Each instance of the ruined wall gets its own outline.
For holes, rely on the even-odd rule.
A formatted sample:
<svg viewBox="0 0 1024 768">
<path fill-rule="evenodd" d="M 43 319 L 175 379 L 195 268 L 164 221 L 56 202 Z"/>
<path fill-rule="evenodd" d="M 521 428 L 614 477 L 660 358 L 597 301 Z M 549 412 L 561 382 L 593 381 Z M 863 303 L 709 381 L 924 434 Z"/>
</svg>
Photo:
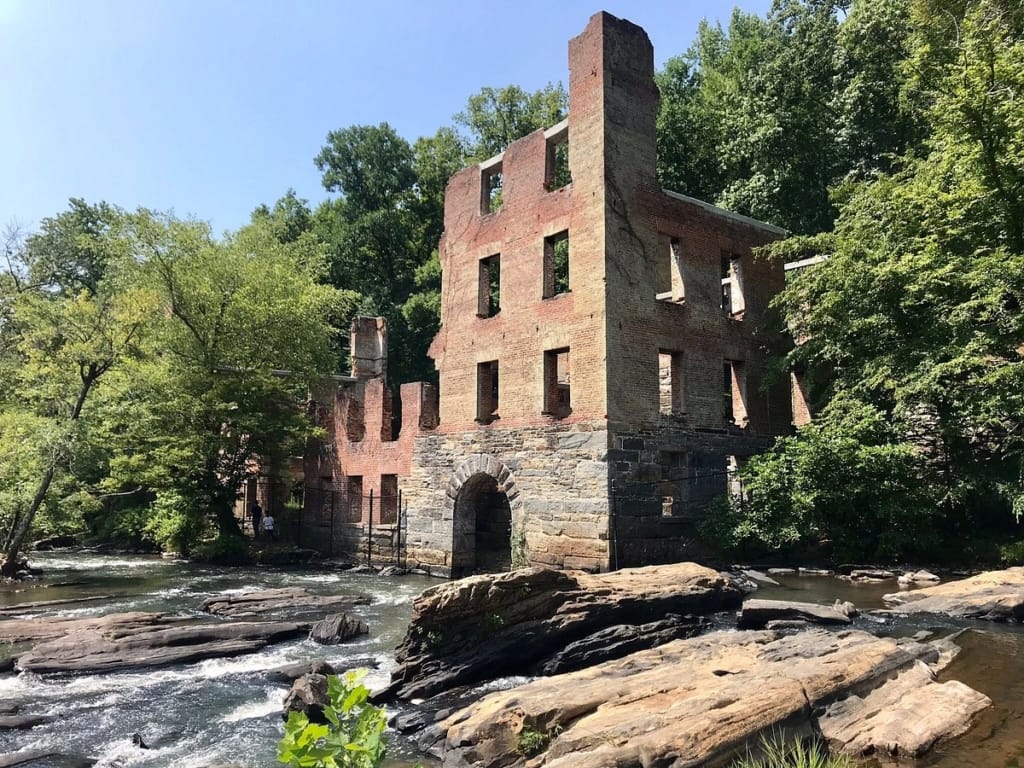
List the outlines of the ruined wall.
<svg viewBox="0 0 1024 768">
<path fill-rule="evenodd" d="M 766 321 L 767 301 L 783 286 L 782 266 L 752 259 L 751 250 L 784 234 L 781 230 L 660 189 L 656 179 L 655 122 L 658 106 L 651 42 L 640 27 L 600 12 L 569 45 L 569 117 L 566 123 L 513 142 L 502 155 L 458 172 L 448 183 L 440 255 L 442 270 L 441 327 L 430 349 L 440 380 L 437 411 L 428 407 L 429 393 L 421 384 L 403 387 L 403 430 L 394 441 L 389 433 L 391 406 L 386 388 L 386 330 L 363 318 L 353 341 L 353 379 L 331 400 L 330 438 L 306 476 L 361 477 L 363 492 L 380 488 L 380 476 L 394 473 L 410 513 L 406 538 L 410 563 L 451 575 L 473 567 L 473 537 L 486 535 L 464 502 L 470 492 L 505 496 L 511 515 L 511 555 L 515 563 L 599 569 L 692 556 L 693 521 L 710 499 L 728 489 L 730 470 L 790 429 L 791 402 L 786 385 L 760 392 L 763 348 L 773 343 Z M 569 183 L 556 172 L 559 145 L 567 139 Z M 562 236 L 567 234 L 567 278 L 558 272 Z M 359 545 L 355 529 L 344 534 Z M 478 505 L 477 518 L 491 512 Z"/>
<path fill-rule="evenodd" d="M 467 564 L 457 557 L 461 548 L 453 545 L 453 538 L 472 535 L 470 521 L 456 521 L 455 502 L 464 482 L 479 472 L 493 476 L 511 501 L 513 530 L 512 551 L 515 565 L 532 564 L 563 568 L 606 569 L 608 565 L 608 434 L 599 423 L 583 423 L 567 428 L 553 425 L 512 429 L 482 429 L 455 433 L 449 432 L 417 438 L 410 476 L 402 481 L 403 495 L 411 511 L 406 534 L 408 562 L 441 575 L 451 575 Z"/>
</svg>

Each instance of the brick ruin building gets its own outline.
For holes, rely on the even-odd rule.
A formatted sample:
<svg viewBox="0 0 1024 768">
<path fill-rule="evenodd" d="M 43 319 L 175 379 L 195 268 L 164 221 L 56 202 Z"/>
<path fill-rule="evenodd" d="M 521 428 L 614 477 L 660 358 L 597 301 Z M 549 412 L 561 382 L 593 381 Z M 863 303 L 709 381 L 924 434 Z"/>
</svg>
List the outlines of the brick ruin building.
<svg viewBox="0 0 1024 768">
<path fill-rule="evenodd" d="M 641 27 L 600 12 L 569 45 L 569 117 L 559 125 L 524 136 L 496 157 L 458 172 L 448 183 L 440 254 L 442 270 L 441 328 L 429 350 L 439 374 L 439 387 L 417 382 L 401 386 L 402 429 L 392 434 L 392 394 L 386 385 L 387 331 L 380 318 L 357 318 L 352 329 L 353 374 L 316 396 L 319 418 L 328 435 L 305 455 L 304 542 L 363 552 L 372 527 L 371 550 L 388 558 L 400 547 L 404 561 L 447 576 L 527 564 L 599 570 L 696 556 L 695 522 L 713 498 L 730 489 L 730 471 L 791 429 L 793 407 L 786 383 L 766 391 L 762 388 L 763 328 L 769 300 L 784 286 L 783 265 L 751 258 L 752 249 L 785 235 L 781 229 L 660 188 L 656 175 L 655 123 L 659 100 L 650 41 Z"/>
</svg>

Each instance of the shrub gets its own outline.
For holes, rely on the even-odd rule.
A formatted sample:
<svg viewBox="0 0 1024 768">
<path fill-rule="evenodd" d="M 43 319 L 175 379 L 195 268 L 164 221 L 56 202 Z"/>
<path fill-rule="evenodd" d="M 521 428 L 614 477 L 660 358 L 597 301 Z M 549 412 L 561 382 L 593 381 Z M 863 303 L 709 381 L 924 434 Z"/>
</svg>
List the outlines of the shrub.
<svg viewBox="0 0 1024 768">
<path fill-rule="evenodd" d="M 348 671 L 343 677 L 328 676 L 328 692 L 329 703 L 323 710 L 327 725 L 312 723 L 305 714 L 293 711 L 289 714 L 284 735 L 278 746 L 278 761 L 294 768 L 375 768 L 382 763 L 386 748 L 383 736 L 386 725 L 385 709 L 368 703 L 369 690 L 360 682 L 366 674 L 365 670 Z"/>
<path fill-rule="evenodd" d="M 834 557 L 845 560 L 878 559 L 892 561 L 932 550 L 937 542 L 935 531 L 939 506 L 932 486 L 923 480 L 926 475 L 918 450 L 901 439 L 898 431 L 879 410 L 856 401 L 839 400 L 816 421 L 800 429 L 796 436 L 780 439 L 770 452 L 751 458 L 741 473 L 743 495 L 720 500 L 701 527 L 702 535 L 729 552 L 751 555 L 828 547 Z"/>
<path fill-rule="evenodd" d="M 251 563 L 253 559 L 252 554 L 249 549 L 248 540 L 238 535 L 220 535 L 213 539 L 202 543 L 195 547 L 193 553 L 193 559 L 204 562 L 221 565 L 246 565 Z"/>
</svg>

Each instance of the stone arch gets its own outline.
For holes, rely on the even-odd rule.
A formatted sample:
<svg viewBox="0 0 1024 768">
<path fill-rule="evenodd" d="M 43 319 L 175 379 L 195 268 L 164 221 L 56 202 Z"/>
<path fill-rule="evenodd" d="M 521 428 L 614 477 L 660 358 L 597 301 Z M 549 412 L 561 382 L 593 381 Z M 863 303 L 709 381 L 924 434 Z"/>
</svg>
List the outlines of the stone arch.
<svg viewBox="0 0 1024 768">
<path fill-rule="evenodd" d="M 446 493 L 446 506 L 451 515 L 453 530 L 451 568 L 452 576 L 456 577 L 483 570 L 492 571 L 508 570 L 512 564 L 516 524 L 521 522 L 521 501 L 515 479 L 508 467 L 494 457 L 486 454 L 473 454 L 458 466 L 449 481 Z"/>
</svg>

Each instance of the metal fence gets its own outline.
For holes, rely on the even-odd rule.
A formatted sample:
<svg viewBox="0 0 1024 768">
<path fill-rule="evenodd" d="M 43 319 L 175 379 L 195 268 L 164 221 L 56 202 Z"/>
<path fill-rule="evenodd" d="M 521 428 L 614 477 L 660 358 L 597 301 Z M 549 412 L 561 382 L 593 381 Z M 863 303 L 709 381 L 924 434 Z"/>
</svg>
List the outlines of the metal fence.
<svg viewBox="0 0 1024 768">
<path fill-rule="evenodd" d="M 382 494 L 372 491 L 363 495 L 360 485 L 343 482 L 315 486 L 293 485 L 267 480 L 260 480 L 249 484 L 244 490 L 244 512 L 241 516 L 243 531 L 249 536 L 266 535 L 253 529 L 252 502 L 258 500 L 265 516 L 268 512 L 275 517 L 274 540 L 290 543 L 299 547 L 315 549 L 330 557 L 345 555 L 368 564 L 380 563 L 405 564 L 407 518 L 401 492 Z"/>
</svg>

